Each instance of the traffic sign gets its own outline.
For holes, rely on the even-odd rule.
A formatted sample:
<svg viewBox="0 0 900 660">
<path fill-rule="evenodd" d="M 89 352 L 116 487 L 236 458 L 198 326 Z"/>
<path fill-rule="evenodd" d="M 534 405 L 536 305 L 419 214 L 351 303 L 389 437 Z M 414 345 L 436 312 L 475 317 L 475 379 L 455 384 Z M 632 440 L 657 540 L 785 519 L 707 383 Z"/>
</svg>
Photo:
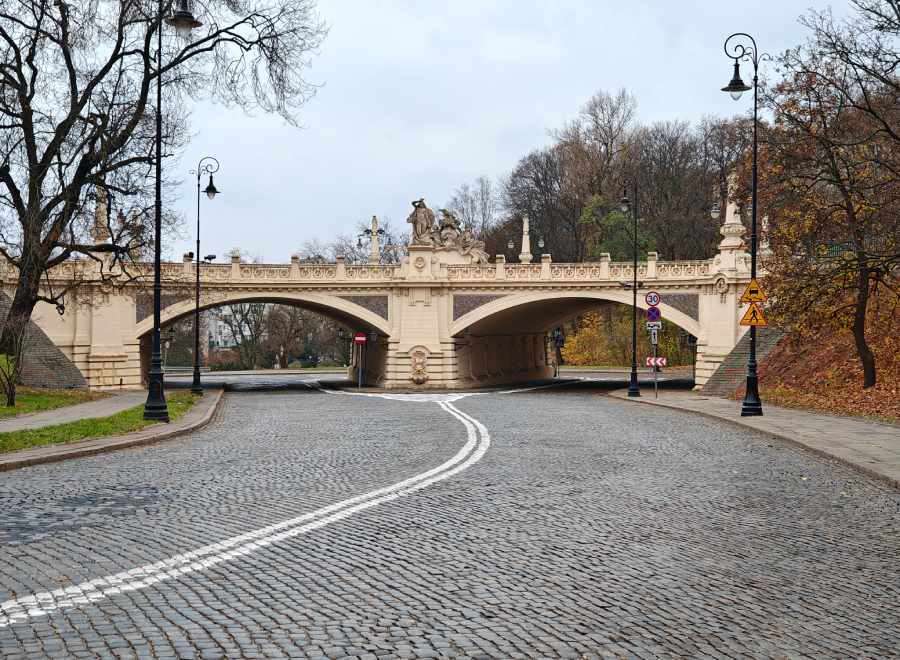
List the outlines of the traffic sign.
<svg viewBox="0 0 900 660">
<path fill-rule="evenodd" d="M 358 345 L 366 344 L 367 340 L 367 335 L 363 332 L 357 332 L 354 336 L 353 340 L 355 344 L 360 344 Z"/>
<path fill-rule="evenodd" d="M 756 302 L 752 302 L 740 321 L 740 325 L 745 326 L 765 327 L 769 325 L 764 315 L 762 310 Z"/>
<path fill-rule="evenodd" d="M 646 330 L 650 331 L 655 329 L 656 330 L 660 330 L 662 327 L 662 321 L 647 321 L 645 324 Z"/>
<path fill-rule="evenodd" d="M 761 288 L 756 278 L 753 278 L 744 291 L 740 299 L 740 302 L 745 303 L 751 303 L 766 302 L 767 297 Z"/>
<path fill-rule="evenodd" d="M 660 295 L 654 291 L 649 291 L 645 296 L 645 302 L 650 306 L 656 306 L 660 303 L 661 299 Z"/>
<path fill-rule="evenodd" d="M 651 345 L 655 345 L 654 346 L 658 345 L 658 329 L 654 328 L 650 330 L 650 337 Z"/>
<path fill-rule="evenodd" d="M 663 367 L 667 366 L 667 357 L 646 357 L 646 367 Z"/>
<path fill-rule="evenodd" d="M 647 308 L 647 320 L 651 322 L 660 321 L 661 317 L 661 313 L 658 307 L 651 306 Z"/>
</svg>

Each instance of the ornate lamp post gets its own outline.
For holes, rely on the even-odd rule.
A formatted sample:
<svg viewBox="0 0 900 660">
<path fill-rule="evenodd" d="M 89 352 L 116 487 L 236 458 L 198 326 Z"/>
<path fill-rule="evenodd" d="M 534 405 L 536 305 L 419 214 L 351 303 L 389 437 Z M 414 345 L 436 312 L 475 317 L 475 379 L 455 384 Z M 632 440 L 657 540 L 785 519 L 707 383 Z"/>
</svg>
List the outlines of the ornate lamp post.
<svg viewBox="0 0 900 660">
<path fill-rule="evenodd" d="M 378 264 L 381 259 L 381 254 L 379 244 L 379 238 L 385 237 L 386 233 L 384 229 L 378 227 L 378 221 L 376 216 L 373 216 L 371 222 L 371 228 L 364 229 L 358 236 L 357 248 L 362 250 L 363 244 L 363 237 L 365 236 L 369 243 L 369 263 Z M 392 246 L 390 236 L 387 236 L 385 246 Z"/>
<path fill-rule="evenodd" d="M 144 419 L 152 420 L 169 421 L 168 407 L 165 399 L 160 336 L 161 314 L 161 203 L 162 115 L 161 81 L 162 77 L 162 38 L 163 22 L 174 27 L 177 35 L 182 38 L 189 37 L 191 30 L 202 25 L 192 14 L 187 0 L 178 0 L 178 7 L 172 16 L 164 19 L 164 0 L 159 0 L 157 8 L 156 101 L 155 171 L 154 248 L 154 309 L 151 359 L 148 377 L 148 395 L 144 409 Z"/>
<path fill-rule="evenodd" d="M 638 224 L 638 209 L 637 186 L 635 185 L 634 192 L 635 202 L 633 206 L 627 196 L 627 192 L 623 191 L 623 196 L 620 202 L 620 210 L 625 214 L 631 213 L 633 222 L 632 236 L 633 240 L 633 281 L 622 285 L 632 289 L 633 294 L 632 325 L 632 355 L 630 377 L 628 391 L 628 397 L 640 397 L 640 389 L 638 384 L 636 343 L 637 339 L 637 299 L 639 284 L 637 279 L 638 267 L 638 240 L 637 236 Z"/>
<path fill-rule="evenodd" d="M 208 183 L 204 190 L 211 201 L 219 192 L 213 183 L 213 174 L 219 170 L 219 162 L 214 157 L 208 156 L 200 160 L 196 171 L 197 177 L 197 223 L 196 246 L 196 273 L 194 323 L 194 344 L 192 394 L 203 395 L 200 372 L 200 273 L 201 267 L 200 244 L 200 195 L 201 175 L 206 172 L 209 176 Z M 214 254 L 208 256 L 214 259 Z"/>
<path fill-rule="evenodd" d="M 758 143 L 757 135 L 758 119 L 758 63 L 769 56 L 760 53 L 753 37 L 745 33 L 734 33 L 725 40 L 724 47 L 727 56 L 733 60 L 733 77 L 727 86 L 723 87 L 722 91 L 728 92 L 734 100 L 738 100 L 745 91 L 753 90 L 752 174 L 751 183 L 751 278 L 757 278 L 757 167 Z M 741 409 L 741 416 L 761 416 L 763 412 L 759 395 L 756 352 L 756 326 L 751 326 L 745 393 Z M 739 64 L 741 60 L 749 60 L 753 66 L 753 86 L 749 86 L 741 78 Z M 733 40 L 733 46 L 729 47 Z"/>
</svg>

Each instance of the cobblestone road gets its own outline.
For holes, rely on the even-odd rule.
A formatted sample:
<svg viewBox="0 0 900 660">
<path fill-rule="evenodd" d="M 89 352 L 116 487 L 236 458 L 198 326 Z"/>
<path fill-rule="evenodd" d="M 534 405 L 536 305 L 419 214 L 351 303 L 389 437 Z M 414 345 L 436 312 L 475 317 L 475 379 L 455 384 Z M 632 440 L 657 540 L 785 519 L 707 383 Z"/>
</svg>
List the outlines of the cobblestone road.
<svg viewBox="0 0 900 660">
<path fill-rule="evenodd" d="M 591 657 L 900 657 L 900 494 L 852 471 L 746 430 L 676 411 L 650 409 L 611 399 L 587 385 L 509 394 L 477 394 L 443 407 L 432 401 L 299 391 L 230 394 L 217 420 L 201 432 L 169 443 L 5 473 L 0 484 L 0 657 L 22 657 Z M 435 483 L 400 496 L 391 486 L 447 463 L 460 471 L 435 473 Z M 29 603 L 30 595 L 81 585 L 77 595 Z M 276 526 L 306 513 L 312 521 L 302 528 Z M 141 566 L 142 574 L 95 582 Z M 333 515 L 322 508 L 351 500 Z"/>
</svg>

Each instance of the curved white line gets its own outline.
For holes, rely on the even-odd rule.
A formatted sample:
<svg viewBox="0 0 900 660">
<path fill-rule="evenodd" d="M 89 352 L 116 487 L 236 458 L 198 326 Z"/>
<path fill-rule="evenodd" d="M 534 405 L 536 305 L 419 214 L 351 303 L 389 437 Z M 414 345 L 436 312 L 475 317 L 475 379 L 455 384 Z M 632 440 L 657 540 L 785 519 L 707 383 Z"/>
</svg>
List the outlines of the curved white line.
<svg viewBox="0 0 900 660">
<path fill-rule="evenodd" d="M 438 405 L 455 417 L 466 427 L 467 441 L 455 455 L 441 465 L 392 485 L 375 490 L 302 515 L 150 564 L 64 588 L 34 594 L 0 603 L 0 627 L 105 599 L 117 594 L 142 589 L 157 583 L 181 577 L 248 554 L 277 542 L 315 530 L 359 512 L 402 497 L 462 472 L 482 458 L 490 446 L 490 434 L 483 424 L 458 409 L 448 400 L 437 400 Z M 398 399 L 403 395 L 390 395 L 390 399 Z"/>
</svg>

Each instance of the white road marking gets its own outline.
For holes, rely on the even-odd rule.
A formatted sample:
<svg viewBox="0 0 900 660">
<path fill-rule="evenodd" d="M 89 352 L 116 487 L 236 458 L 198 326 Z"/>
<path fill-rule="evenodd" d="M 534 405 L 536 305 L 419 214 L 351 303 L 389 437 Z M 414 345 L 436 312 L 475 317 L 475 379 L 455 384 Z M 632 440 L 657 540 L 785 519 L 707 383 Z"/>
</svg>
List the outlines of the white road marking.
<svg viewBox="0 0 900 660">
<path fill-rule="evenodd" d="M 444 410 L 458 419 L 466 427 L 467 441 L 457 454 L 441 465 L 392 485 L 375 490 L 299 516 L 156 562 L 68 587 L 29 595 L 0 603 L 0 627 L 2 627 L 99 601 L 118 594 L 142 589 L 158 583 L 179 578 L 246 555 L 277 542 L 313 531 L 362 511 L 407 495 L 458 474 L 480 460 L 490 447 L 490 434 L 483 424 L 454 406 L 453 402 L 467 395 L 390 395 L 374 394 L 388 399 L 422 402 L 435 402 Z"/>
</svg>

